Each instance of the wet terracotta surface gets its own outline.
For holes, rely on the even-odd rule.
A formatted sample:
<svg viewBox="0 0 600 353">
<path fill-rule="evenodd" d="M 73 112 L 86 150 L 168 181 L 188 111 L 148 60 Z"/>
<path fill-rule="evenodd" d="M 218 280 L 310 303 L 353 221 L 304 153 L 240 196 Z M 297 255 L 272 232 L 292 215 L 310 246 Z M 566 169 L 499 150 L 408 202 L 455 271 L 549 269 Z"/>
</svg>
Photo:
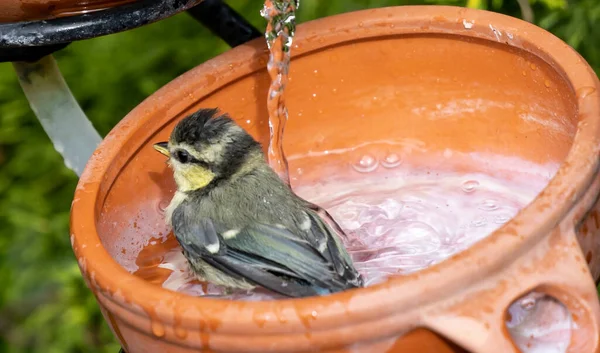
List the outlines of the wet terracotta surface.
<svg viewBox="0 0 600 353">
<path fill-rule="evenodd" d="M 3 0 L 0 9 L 0 22 L 14 22 L 47 19 L 75 15 L 104 9 L 132 2 L 137 0 L 41 0 Z"/>
<path fill-rule="evenodd" d="M 505 310 L 512 301 L 534 288 L 556 297 L 569 308 L 579 329 L 574 331 L 569 353 L 598 353 L 600 309 L 594 282 L 600 274 L 600 232 L 598 228 L 598 155 L 600 143 L 600 99 L 598 78 L 578 54 L 551 34 L 517 19 L 486 12 L 449 7 L 403 7 L 354 12 L 300 25 L 295 39 L 287 100 L 290 116 L 284 140 L 287 156 L 308 151 L 319 153 L 384 139 L 396 141 L 405 162 L 435 169 L 483 172 L 509 178 L 515 173 L 510 164 L 498 165 L 477 159 L 473 152 L 487 152 L 549 166 L 562 163 L 555 177 L 534 202 L 503 227 L 468 250 L 426 270 L 368 288 L 318 298 L 252 303 L 190 297 L 157 287 L 134 276 L 136 255 L 150 238 L 164 237 L 169 231 L 161 217 L 161 205 L 171 197 L 175 187 L 169 170 L 150 145 L 166 138 L 179 119 L 196 108 L 219 106 L 265 145 L 268 140 L 266 98 L 268 83 L 266 46 L 261 39 L 236 48 L 182 75 L 136 107 L 103 141 L 81 177 L 72 208 L 72 242 L 82 273 L 95 293 L 114 332 L 131 353 L 144 352 L 461 352 L 518 352 L 504 329 Z M 352 154 L 343 158 L 331 152 L 305 166 L 301 160 L 290 160 L 291 176 L 297 185 L 316 181 L 354 161 Z"/>
</svg>

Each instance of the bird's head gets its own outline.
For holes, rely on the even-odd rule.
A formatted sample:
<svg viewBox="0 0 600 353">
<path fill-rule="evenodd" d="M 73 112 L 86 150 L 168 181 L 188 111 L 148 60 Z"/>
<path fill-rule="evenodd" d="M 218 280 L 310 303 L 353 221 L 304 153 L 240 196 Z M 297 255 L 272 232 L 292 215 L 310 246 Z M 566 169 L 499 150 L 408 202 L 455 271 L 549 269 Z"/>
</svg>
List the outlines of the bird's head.
<svg viewBox="0 0 600 353">
<path fill-rule="evenodd" d="M 257 163 L 260 158 L 264 159 L 260 144 L 255 140 L 248 133 L 225 114 L 218 114 L 218 109 L 201 109 L 180 121 L 174 129 L 168 142 L 162 142 L 154 144 L 154 148 L 159 152 L 169 157 L 168 163 L 174 171 L 174 177 L 179 191 L 188 192 L 204 188 L 214 181 L 232 178 L 243 168 L 248 169 L 249 164 Z"/>
</svg>

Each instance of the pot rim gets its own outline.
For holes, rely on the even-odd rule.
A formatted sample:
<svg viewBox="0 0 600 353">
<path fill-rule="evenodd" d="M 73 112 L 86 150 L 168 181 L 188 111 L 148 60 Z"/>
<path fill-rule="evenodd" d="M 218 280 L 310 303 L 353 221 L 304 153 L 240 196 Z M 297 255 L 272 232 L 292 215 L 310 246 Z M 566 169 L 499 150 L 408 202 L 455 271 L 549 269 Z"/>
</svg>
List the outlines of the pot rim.
<svg viewBox="0 0 600 353">
<path fill-rule="evenodd" d="M 257 315 L 267 321 L 282 314 L 290 319 L 285 325 L 266 325 L 260 332 L 266 334 L 306 330 L 306 320 L 311 320 L 311 330 L 320 330 L 389 317 L 445 298 L 499 271 L 519 255 L 529 250 L 553 230 L 567 215 L 583 196 L 598 172 L 600 143 L 600 84 L 595 73 L 578 53 L 561 40 L 543 29 L 519 19 L 491 12 L 450 6 L 396 6 L 345 13 L 300 24 L 297 29 L 292 59 L 336 44 L 410 34 L 443 34 L 473 37 L 523 49 L 547 62 L 570 84 L 577 99 L 578 126 L 570 151 L 553 178 L 532 202 L 502 227 L 472 246 L 440 263 L 415 273 L 390 279 L 384 283 L 327 296 L 259 302 L 243 302 L 190 296 L 168 290 L 145 281 L 128 272 L 115 261 L 101 244 L 96 227 L 100 190 L 105 182 L 113 183 L 119 172 L 111 169 L 125 141 L 129 141 L 142 128 L 152 131 L 178 117 L 179 113 L 201 98 L 188 92 L 200 89 L 205 96 L 225 85 L 264 68 L 267 53 L 265 41 L 260 38 L 230 50 L 194 68 L 168 83 L 140 104 L 115 126 L 102 142 L 88 162 L 78 184 L 72 205 L 71 222 L 71 241 L 83 275 L 107 299 L 132 313 L 168 322 L 173 322 L 173 302 L 180 307 L 194 309 L 181 312 L 181 327 L 198 329 L 198 319 L 219 322 L 219 333 L 250 334 L 246 330 L 257 325 Z M 155 120 L 157 106 L 169 115 L 169 119 Z M 412 285 L 418 279 L 420 286 Z"/>
</svg>

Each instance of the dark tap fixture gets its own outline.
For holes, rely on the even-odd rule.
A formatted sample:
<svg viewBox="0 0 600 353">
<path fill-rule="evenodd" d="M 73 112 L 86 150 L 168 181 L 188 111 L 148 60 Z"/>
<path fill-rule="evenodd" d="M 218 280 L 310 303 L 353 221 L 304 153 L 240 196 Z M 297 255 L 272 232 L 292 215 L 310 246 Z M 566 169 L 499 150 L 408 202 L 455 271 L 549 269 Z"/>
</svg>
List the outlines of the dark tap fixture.
<svg viewBox="0 0 600 353">
<path fill-rule="evenodd" d="M 186 10 L 194 18 L 208 28 L 232 47 L 263 35 L 229 6 L 221 0 L 142 0 L 106 9 L 83 14 L 44 20 L 9 23 L 0 23 L 0 62 L 21 61 L 36 61 L 43 57 L 63 48 L 73 41 L 83 40 L 128 30 L 161 20 Z"/>
</svg>

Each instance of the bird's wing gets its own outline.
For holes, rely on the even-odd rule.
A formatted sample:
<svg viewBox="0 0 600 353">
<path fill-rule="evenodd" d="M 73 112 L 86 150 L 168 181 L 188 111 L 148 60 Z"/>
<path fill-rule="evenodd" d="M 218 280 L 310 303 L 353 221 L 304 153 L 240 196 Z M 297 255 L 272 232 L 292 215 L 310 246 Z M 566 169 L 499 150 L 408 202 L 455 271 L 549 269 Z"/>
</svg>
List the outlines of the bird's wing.
<svg viewBox="0 0 600 353">
<path fill-rule="evenodd" d="M 309 230 L 309 238 L 316 246 L 321 255 L 333 266 L 337 274 L 345 281 L 357 287 L 361 287 L 363 284 L 362 276 L 355 270 L 351 259 L 344 247 L 339 236 L 335 234 L 331 227 L 320 217 L 316 211 L 307 209 L 306 213 L 309 218 L 311 226 Z"/>
<path fill-rule="evenodd" d="M 221 225 L 209 219 L 193 217 L 191 206 L 182 205 L 173 212 L 173 224 L 174 232 L 184 250 L 193 257 L 199 257 L 208 264 L 235 278 L 243 278 L 251 282 L 284 295 L 294 297 L 323 294 L 348 288 L 347 284 L 337 274 L 331 263 L 316 249 L 308 242 L 297 237 L 288 230 L 264 224 L 257 224 L 241 229 L 234 235 Z"/>
</svg>

